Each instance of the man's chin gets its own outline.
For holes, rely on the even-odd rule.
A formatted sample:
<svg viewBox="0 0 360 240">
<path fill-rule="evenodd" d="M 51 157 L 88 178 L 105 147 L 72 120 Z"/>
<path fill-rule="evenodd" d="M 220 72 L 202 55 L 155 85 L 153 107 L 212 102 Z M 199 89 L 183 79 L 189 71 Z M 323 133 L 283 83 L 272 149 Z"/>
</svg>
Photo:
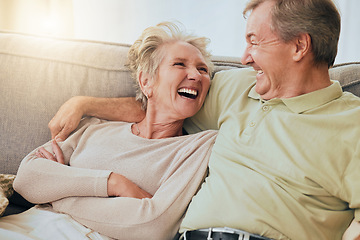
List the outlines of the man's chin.
<svg viewBox="0 0 360 240">
<path fill-rule="evenodd" d="M 259 94 L 261 98 L 265 100 L 269 100 L 277 97 L 275 92 L 270 89 L 272 88 L 268 85 L 257 82 L 255 86 L 255 91 Z"/>
<path fill-rule="evenodd" d="M 255 91 L 261 96 L 265 94 L 269 91 L 269 88 L 262 83 L 264 82 L 260 81 L 257 81 L 255 87 Z"/>
</svg>

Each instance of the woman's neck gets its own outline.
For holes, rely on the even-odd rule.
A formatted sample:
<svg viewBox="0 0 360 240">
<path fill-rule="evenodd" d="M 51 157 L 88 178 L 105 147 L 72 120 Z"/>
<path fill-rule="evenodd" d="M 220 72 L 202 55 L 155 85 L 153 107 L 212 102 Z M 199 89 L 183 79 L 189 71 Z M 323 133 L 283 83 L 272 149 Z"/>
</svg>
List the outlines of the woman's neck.
<svg viewBox="0 0 360 240">
<path fill-rule="evenodd" d="M 184 119 L 169 120 L 169 116 L 161 116 L 161 114 L 156 114 L 152 112 L 149 108 L 146 113 L 145 118 L 141 122 L 137 123 L 132 126 L 132 131 L 134 134 L 144 138 L 152 139 L 156 139 L 180 136 L 182 135 L 182 130 Z"/>
</svg>

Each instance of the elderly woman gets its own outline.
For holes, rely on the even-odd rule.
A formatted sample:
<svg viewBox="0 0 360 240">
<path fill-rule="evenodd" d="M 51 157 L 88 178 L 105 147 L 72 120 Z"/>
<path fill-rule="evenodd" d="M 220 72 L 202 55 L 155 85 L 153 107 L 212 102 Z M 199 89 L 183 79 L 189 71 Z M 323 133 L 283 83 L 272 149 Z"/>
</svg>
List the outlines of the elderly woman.
<svg viewBox="0 0 360 240">
<path fill-rule="evenodd" d="M 31 202 L 44 205 L 38 205 L 24 213 L 3 218 L 0 222 L 0 239 L 6 239 L 5 235 L 20 238 L 26 236 L 32 238 L 78 239 L 84 237 L 103 239 L 111 238 L 124 239 L 171 239 L 176 233 L 186 208 L 204 178 L 211 148 L 215 140 L 216 131 L 208 131 L 192 135 L 183 135 L 182 127 L 184 119 L 194 115 L 202 105 L 210 85 L 210 75 L 212 68 L 209 54 L 206 50 L 207 39 L 184 34 L 174 24 L 164 23 L 145 30 L 129 50 L 129 65 L 137 81 L 139 90 L 136 96 L 146 111 L 145 119 L 137 123 L 111 122 L 94 118 L 85 118 L 76 132 L 58 146 L 56 142 L 52 141 L 30 153 L 21 163 L 13 188 Z"/>
</svg>

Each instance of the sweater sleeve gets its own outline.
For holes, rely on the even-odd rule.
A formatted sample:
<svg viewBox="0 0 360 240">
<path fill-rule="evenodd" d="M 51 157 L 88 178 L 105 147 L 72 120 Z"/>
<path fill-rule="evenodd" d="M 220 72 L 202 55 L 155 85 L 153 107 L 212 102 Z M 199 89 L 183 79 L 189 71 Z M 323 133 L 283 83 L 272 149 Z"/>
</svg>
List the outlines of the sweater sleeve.
<svg viewBox="0 0 360 240">
<path fill-rule="evenodd" d="M 82 224 L 92 229 L 110 237 L 118 239 L 172 239 L 178 230 L 183 215 L 191 199 L 198 189 L 205 175 L 212 146 L 216 135 L 215 130 L 198 133 L 198 137 L 191 146 L 178 154 L 179 158 L 172 161 L 172 170 L 165 174 L 161 185 L 152 198 L 139 199 L 122 197 L 96 198 L 97 197 L 73 197 L 60 200 L 53 203 L 54 210 L 69 214 L 76 220 Z"/>
<path fill-rule="evenodd" d="M 69 160 L 82 134 L 90 124 L 94 124 L 100 120 L 94 119 L 86 119 L 81 123 L 81 127 L 65 141 L 59 144 L 63 152 L 65 160 L 65 164 L 61 164 L 47 159 L 37 157 L 36 152 L 39 148 L 35 149 L 23 159 L 18 170 L 14 183 L 14 189 L 26 199 L 31 202 L 38 204 L 52 202 L 64 198 L 74 196 L 90 196 L 107 197 L 107 179 L 112 171 L 86 169 L 73 167 L 69 166 Z M 52 152 L 51 142 L 42 145 L 47 151 Z"/>
</svg>

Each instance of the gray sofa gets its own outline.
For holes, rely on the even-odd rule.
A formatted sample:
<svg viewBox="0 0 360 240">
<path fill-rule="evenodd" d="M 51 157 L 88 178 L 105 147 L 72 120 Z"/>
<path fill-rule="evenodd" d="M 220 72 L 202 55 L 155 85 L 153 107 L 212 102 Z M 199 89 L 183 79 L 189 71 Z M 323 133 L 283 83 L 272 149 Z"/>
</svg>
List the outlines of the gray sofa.
<svg viewBox="0 0 360 240">
<path fill-rule="evenodd" d="M 59 39 L 6 32 L 0 32 L 0 117 L 0 173 L 16 174 L 20 161 L 32 150 L 50 139 L 50 135 L 47 125 L 49 121 L 63 103 L 72 96 L 83 95 L 106 97 L 134 96 L 133 81 L 126 66 L 126 57 L 129 45 L 122 44 L 75 40 Z M 350 91 L 360 97 L 360 63 L 348 63 L 335 66 L 330 70 L 331 78 L 340 81 L 345 91 Z M 240 58 L 214 56 L 213 61 L 216 67 L 216 71 L 228 69 L 246 67 L 240 64 Z M 15 193 L 10 199 L 10 203 L 4 215 L 22 211 L 30 206 L 32 206 Z"/>
</svg>

